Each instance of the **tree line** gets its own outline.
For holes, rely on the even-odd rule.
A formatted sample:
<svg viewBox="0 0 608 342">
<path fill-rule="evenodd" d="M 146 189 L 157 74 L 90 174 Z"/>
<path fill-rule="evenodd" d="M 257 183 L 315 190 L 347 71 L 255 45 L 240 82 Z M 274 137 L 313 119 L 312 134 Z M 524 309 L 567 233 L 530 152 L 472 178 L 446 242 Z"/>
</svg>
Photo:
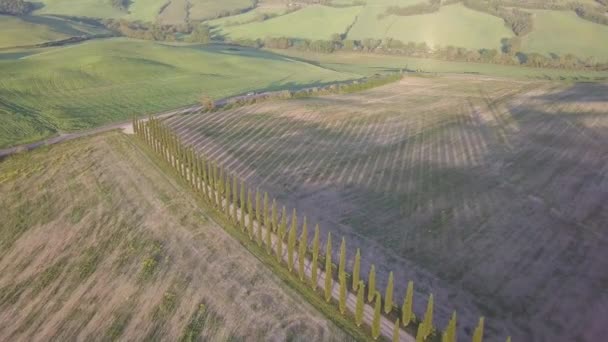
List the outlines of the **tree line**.
<svg viewBox="0 0 608 342">
<path fill-rule="evenodd" d="M 25 15 L 31 12 L 34 8 L 33 3 L 22 0 L 0 0 L 0 14 L 15 15 Z"/>
<path fill-rule="evenodd" d="M 536 53 L 526 53 L 522 51 L 522 46 L 520 37 L 506 38 L 502 40 L 500 49 L 468 49 L 463 47 L 449 46 L 436 46 L 432 48 L 424 42 L 409 42 L 405 43 L 397 39 L 389 38 L 382 39 L 342 40 L 337 33 L 331 40 L 317 40 L 313 41 L 305 39 L 282 37 L 268 37 L 264 40 L 258 39 L 233 40 L 229 43 L 257 48 L 291 49 L 321 53 L 332 53 L 342 51 L 386 54 L 422 58 L 430 58 L 449 61 L 456 61 L 545 68 L 588 70 L 604 71 L 608 69 L 608 62 L 600 62 L 594 57 L 581 58 L 573 54 L 566 54 L 562 55 L 552 54 L 548 56 Z"/>
<path fill-rule="evenodd" d="M 391 271 L 385 289 L 377 289 L 375 265 L 371 264 L 366 283 L 361 274 L 361 253 L 358 247 L 355 254 L 352 273 L 346 273 L 346 240 L 342 237 L 339 249 L 338 266 L 333 263 L 333 247 L 331 231 L 327 235 L 324 254 L 320 253 L 321 245 L 319 224 L 315 225 L 314 232 L 310 239 L 306 215 L 300 220 L 295 208 L 288 214 L 288 210 L 274 199 L 270 200 L 268 193 L 251 189 L 241 180 L 216 162 L 196 153 L 192 147 L 185 146 L 175 132 L 173 132 L 158 119 L 150 118 L 146 120 L 133 119 L 133 127 L 135 134 L 169 165 L 192 189 L 202 199 L 221 214 L 249 238 L 252 244 L 257 246 L 273 257 L 300 281 L 307 284 L 324 298 L 326 302 L 336 304 L 340 313 L 353 319 L 356 326 L 361 328 L 365 303 L 373 304 L 374 311 L 370 329 L 372 338 L 376 340 L 381 336 L 380 323 L 382 315 L 394 321 L 393 341 L 399 341 L 399 335 L 402 327 L 410 327 L 416 331 L 416 341 L 429 341 L 440 337 L 442 342 L 455 342 L 457 338 L 457 317 L 455 312 L 441 333 L 435 325 L 433 317 L 434 303 L 433 294 L 429 294 L 424 315 L 419 320 L 413 312 L 414 283 L 410 280 L 401 305 L 394 301 L 394 277 Z M 473 342 L 482 342 L 484 331 L 484 318 L 481 317 L 473 334 Z M 356 294 L 356 304 L 353 312 L 347 311 L 346 299 L 349 292 Z M 337 280 L 339 288 L 338 300 L 333 300 L 332 291 Z M 326 272 L 323 284 L 319 286 L 319 270 Z M 310 263 L 310 276 L 306 271 L 306 262 Z"/>
</svg>

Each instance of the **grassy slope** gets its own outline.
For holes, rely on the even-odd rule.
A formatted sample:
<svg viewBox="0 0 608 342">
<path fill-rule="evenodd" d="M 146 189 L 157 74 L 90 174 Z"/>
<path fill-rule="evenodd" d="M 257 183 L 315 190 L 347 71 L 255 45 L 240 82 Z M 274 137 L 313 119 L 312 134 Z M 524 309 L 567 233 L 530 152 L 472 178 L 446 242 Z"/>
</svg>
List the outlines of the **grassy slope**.
<svg viewBox="0 0 608 342">
<path fill-rule="evenodd" d="M 46 26 L 28 22 L 13 16 L 4 16 L 0 15 L 0 32 L 3 32 L 0 36 L 0 48 L 9 47 L 31 45 L 47 41 L 62 39 L 68 37 L 67 35 L 53 30 Z"/>
<path fill-rule="evenodd" d="M 126 12 L 122 12 L 112 7 L 110 1 L 104 0 L 81 0 L 77 1 L 69 0 L 41 0 L 40 3 L 44 6 L 33 13 L 36 14 L 56 14 L 74 16 L 80 16 L 98 18 L 118 18 L 124 16 Z"/>
<path fill-rule="evenodd" d="M 383 8 L 373 8 L 355 24 L 349 34 L 348 38 L 353 39 L 378 38 L 382 39 L 388 37 L 404 41 L 425 42 L 430 46 L 438 45 L 443 46 L 451 45 L 472 48 L 499 48 L 501 38 L 510 37 L 514 34 L 505 27 L 501 19 L 468 9 L 461 4 L 440 7 L 440 11 L 430 14 L 404 17 L 400 16 L 391 16 L 378 20 L 376 13 L 382 12 Z"/>
<path fill-rule="evenodd" d="M 0 32 L 3 32 L 0 36 L 0 48 L 33 45 L 49 41 L 64 39 L 73 36 L 77 36 L 87 34 L 94 34 L 106 32 L 105 30 L 98 28 L 58 18 L 38 16 L 25 16 L 21 17 L 7 16 L 0 15 Z"/>
<path fill-rule="evenodd" d="M 334 8 L 325 6 L 315 5 L 297 11 L 292 13 L 267 20 L 263 22 L 254 22 L 242 25 L 225 27 L 222 33 L 232 38 L 264 38 L 268 36 L 275 37 L 293 37 L 310 39 L 315 40 L 320 39 L 325 40 L 330 39 L 333 34 L 340 34 L 345 32 L 347 28 L 354 20 L 362 8 L 360 7 Z"/>
<path fill-rule="evenodd" d="M 192 6 L 190 9 L 190 18 L 193 20 L 200 20 L 215 17 L 222 11 L 230 11 L 247 8 L 251 6 L 251 0 L 223 0 L 219 1 L 215 0 L 192 0 L 190 2 Z"/>
<path fill-rule="evenodd" d="M 477 63 L 453 62 L 429 59 L 384 55 L 377 55 L 350 53 L 339 53 L 327 54 L 304 52 L 293 50 L 276 50 L 275 52 L 315 63 L 322 67 L 338 71 L 356 73 L 364 75 L 370 75 L 382 71 L 403 69 L 416 70 L 420 69 L 425 72 L 448 73 L 477 73 L 487 75 L 521 78 L 588 81 L 593 80 L 608 80 L 608 72 L 600 72 L 534 68 Z"/>
<path fill-rule="evenodd" d="M 347 336 L 322 316 L 209 218 L 206 211 L 198 207 L 190 195 L 157 167 L 134 139 L 118 133 L 111 133 L 62 144 L 17 156 L 0 163 L 0 209 L 4 215 L 0 232 L 0 339 L 5 340 L 72 339 L 177 340 L 181 337 L 206 340 L 255 339 L 287 340 L 296 336 L 304 340 L 350 340 Z"/>
<path fill-rule="evenodd" d="M 560 55 L 570 53 L 583 57 L 594 56 L 600 61 L 608 61 L 608 44 L 604 44 L 608 39 L 608 26 L 601 25 L 580 19 L 574 12 L 531 10 L 535 15 L 534 30 L 523 39 L 523 48 L 525 51 L 541 53 L 547 55 L 551 53 L 555 53 Z"/>
<path fill-rule="evenodd" d="M 146 22 L 154 22 L 161 9 L 167 2 L 166 0 L 135 0 L 129 7 L 129 15 L 126 16 L 127 19 L 132 20 L 138 20 Z"/>
<path fill-rule="evenodd" d="M 57 132 L 87 128 L 109 122 L 128 118 L 133 115 L 165 110 L 195 103 L 202 93 L 221 98 L 254 89 L 276 89 L 282 87 L 295 87 L 314 83 L 356 78 L 354 74 L 336 72 L 307 64 L 290 60 L 270 53 L 247 50 L 229 50 L 210 47 L 205 49 L 194 47 L 174 47 L 148 42 L 123 39 L 110 39 L 50 50 L 21 59 L 11 60 L 0 60 L 0 72 L 3 76 L 0 82 L 0 146 L 12 145 L 39 139 Z"/>
</svg>

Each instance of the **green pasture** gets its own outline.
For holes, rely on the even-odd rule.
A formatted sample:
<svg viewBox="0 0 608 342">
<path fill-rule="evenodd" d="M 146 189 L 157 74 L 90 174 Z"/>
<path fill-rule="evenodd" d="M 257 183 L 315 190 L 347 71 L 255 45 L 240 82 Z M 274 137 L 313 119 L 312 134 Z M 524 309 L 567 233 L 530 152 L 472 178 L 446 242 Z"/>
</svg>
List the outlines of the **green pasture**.
<svg viewBox="0 0 608 342">
<path fill-rule="evenodd" d="M 242 10 L 251 6 L 252 2 L 251 0 L 220 0 L 222 1 L 214 0 L 190 0 L 191 7 L 189 11 L 191 20 L 202 20 L 216 17 L 219 14 L 224 11 Z"/>
<path fill-rule="evenodd" d="M 396 16 L 392 15 L 379 19 L 378 15 L 385 11 L 386 7 L 367 6 L 349 33 L 348 39 L 359 39 L 374 38 L 378 39 L 391 38 L 400 40 L 404 42 L 426 42 L 430 47 L 437 46 L 445 46 L 449 45 L 473 49 L 488 48 L 500 48 L 500 39 L 513 36 L 512 32 L 504 25 L 501 19 L 490 15 L 468 9 L 461 4 L 442 6 L 438 12 L 423 15 L 409 16 Z"/>
<path fill-rule="evenodd" d="M 339 34 L 344 33 L 349 25 L 353 22 L 360 11 L 361 7 L 352 7 L 338 8 L 316 5 L 301 9 L 292 13 L 274 18 L 261 22 L 253 22 L 242 25 L 224 27 L 219 33 L 234 39 L 241 38 L 246 38 L 250 39 L 270 37 L 290 37 L 317 40 L 329 40 L 333 34 Z"/>
<path fill-rule="evenodd" d="M 598 24 L 581 19 L 574 12 L 542 10 L 527 10 L 534 13 L 534 30 L 523 39 L 523 50 L 527 52 L 534 52 L 549 55 L 552 53 L 559 55 L 570 53 L 580 57 L 588 57 L 593 56 L 599 61 L 608 61 L 608 26 Z"/>
<path fill-rule="evenodd" d="M 35 45 L 49 41 L 65 39 L 74 36 L 89 34 L 103 33 L 105 30 L 98 28 L 65 20 L 60 18 L 36 16 L 29 16 L 17 17 L 0 15 L 0 44 L 0 48 Z"/>
<path fill-rule="evenodd" d="M 37 3 L 41 3 L 42 7 L 34 12 L 34 14 L 51 14 L 71 16 L 76 16 L 98 18 L 118 18 L 127 14 L 111 6 L 111 2 L 107 0 L 80 0 L 76 1 L 70 0 L 41 0 Z"/>
<path fill-rule="evenodd" d="M 402 70 L 419 71 L 430 73 L 458 73 L 479 74 L 493 76 L 533 79 L 559 80 L 570 81 L 604 81 L 608 79 L 608 71 L 598 72 L 592 71 L 570 70 L 539 68 L 478 63 L 444 61 L 440 60 L 376 54 L 363 54 L 342 52 L 330 54 L 313 53 L 294 50 L 273 50 L 278 53 L 312 63 L 324 68 L 342 72 L 354 73 L 364 75 Z"/>
<path fill-rule="evenodd" d="M 252 90 L 289 88 L 360 77 L 353 73 L 333 71 L 266 52 L 246 49 L 234 49 L 212 46 L 203 48 L 194 46 L 178 47 L 149 42 L 126 39 L 106 39 L 55 49 L 17 59 L 0 58 L 0 147 L 9 146 L 33 141 L 61 132 L 88 128 L 114 121 L 127 119 L 134 115 L 171 109 L 195 103 L 203 93 L 218 99 Z"/>
</svg>

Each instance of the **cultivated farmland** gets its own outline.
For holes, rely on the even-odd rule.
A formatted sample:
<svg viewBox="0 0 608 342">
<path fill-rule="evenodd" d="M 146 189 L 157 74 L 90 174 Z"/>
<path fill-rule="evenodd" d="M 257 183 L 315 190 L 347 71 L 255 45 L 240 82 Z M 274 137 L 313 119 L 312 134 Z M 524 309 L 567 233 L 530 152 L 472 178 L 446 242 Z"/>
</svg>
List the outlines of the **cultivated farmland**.
<svg viewBox="0 0 608 342">
<path fill-rule="evenodd" d="M 487 14 L 471 10 L 460 4 L 442 6 L 438 12 L 430 14 L 403 17 L 391 15 L 382 19 L 378 19 L 378 14 L 382 14 L 386 7 L 373 7 L 362 10 L 360 16 L 348 34 L 348 39 L 358 39 L 375 38 L 380 39 L 391 38 L 400 40 L 404 42 L 425 42 L 431 47 L 438 45 L 443 46 L 451 45 L 475 49 L 486 48 L 499 48 L 501 38 L 510 37 L 514 34 L 505 27 L 501 19 Z"/>
<path fill-rule="evenodd" d="M 309 7 L 284 15 L 261 22 L 253 22 L 242 25 L 234 26 L 227 26 L 219 33 L 233 39 L 247 38 L 252 39 L 270 37 L 290 37 L 317 40 L 330 40 L 333 34 L 342 34 L 346 32 L 349 25 L 351 25 L 360 11 L 362 7 L 357 7 L 335 8 L 317 5 Z"/>
<path fill-rule="evenodd" d="M 208 217 L 208 212 L 200 207 L 188 191 L 156 165 L 147 149 L 133 138 L 113 132 L 14 156 L 0 163 L 0 211 L 3 215 L 0 233 L 0 340 L 200 340 L 219 341 L 251 339 L 255 340 L 350 341 L 349 337 L 318 312 Z"/>
<path fill-rule="evenodd" d="M 202 94 L 218 99 L 252 90 L 275 90 L 359 78 L 357 74 L 337 72 L 262 51 L 215 46 L 170 46 L 153 42 L 128 39 L 106 39 L 34 53 L 24 58 L 11 54 L 5 59 L 0 58 L 0 147 L 30 142 L 63 132 L 93 127 L 108 122 L 126 119 L 136 115 L 172 109 L 195 103 Z"/>
<path fill-rule="evenodd" d="M 608 333 L 601 318 L 607 316 L 608 296 L 605 291 L 605 271 L 608 267 L 607 236 L 603 229 L 608 223 L 608 154 L 607 84 L 570 84 L 463 76 L 440 77 L 405 77 L 400 83 L 357 94 L 321 97 L 260 104 L 228 111 L 175 117 L 166 121 L 184 141 L 236 173 L 252 187 L 257 187 L 321 225 L 322 229 L 347 238 L 350 247 L 362 247 L 364 275 L 371 261 L 379 268 L 380 288 L 389 270 L 395 270 L 397 293 L 404 293 L 407 279 L 415 280 L 419 292 L 414 307 L 420 317 L 427 292 L 435 293 L 439 326 L 443 327 L 451 310 L 459 310 L 461 334 L 470 334 L 479 313 L 488 317 L 486 335 L 490 340 L 510 334 L 518 341 L 595 340 Z"/>
</svg>

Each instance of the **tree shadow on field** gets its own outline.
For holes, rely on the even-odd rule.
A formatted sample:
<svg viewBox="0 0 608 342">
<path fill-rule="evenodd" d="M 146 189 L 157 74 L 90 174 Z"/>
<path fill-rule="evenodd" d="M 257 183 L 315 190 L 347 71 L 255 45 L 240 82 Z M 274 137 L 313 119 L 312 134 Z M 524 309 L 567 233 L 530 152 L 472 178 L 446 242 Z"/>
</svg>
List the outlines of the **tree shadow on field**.
<svg viewBox="0 0 608 342">
<path fill-rule="evenodd" d="M 377 266 L 378 289 L 383 291 L 389 271 L 395 271 L 396 302 L 400 303 L 408 279 L 416 281 L 415 313 L 422 315 L 429 291 L 435 295 L 437 326 L 444 327 L 452 310 L 457 308 L 462 336 L 469 335 L 479 315 L 487 316 L 486 338 L 503 340 L 507 334 L 520 341 L 552 341 L 599 340 L 608 334 L 608 328 L 600 322 L 608 302 L 606 270 L 608 266 L 608 131 L 608 92 L 605 84 L 575 84 L 566 89 L 518 101 L 492 97 L 480 85 L 476 102 L 466 97 L 461 99 L 462 119 L 439 121 L 416 134 L 409 134 L 408 129 L 386 132 L 404 132 L 401 136 L 382 134 L 382 124 L 388 127 L 399 122 L 372 121 L 373 130 L 342 129 L 341 122 L 329 125 L 301 117 L 268 114 L 263 107 L 239 108 L 230 124 L 219 128 L 211 125 L 185 128 L 184 135 L 199 134 L 205 137 L 198 146 L 233 172 L 245 177 L 248 183 L 276 198 L 288 208 L 297 208 L 299 215 L 307 215 L 309 228 L 319 221 L 325 238 L 327 232 L 346 237 L 350 270 L 355 249 L 360 246 L 362 254 L 362 276 L 365 280 L 371 263 Z M 332 107 L 304 107 L 301 112 L 337 111 Z M 595 106 L 593 111 L 577 102 Z M 299 86 L 280 82 L 274 85 Z M 412 109 L 403 107 L 401 111 L 406 113 Z"/>
</svg>

